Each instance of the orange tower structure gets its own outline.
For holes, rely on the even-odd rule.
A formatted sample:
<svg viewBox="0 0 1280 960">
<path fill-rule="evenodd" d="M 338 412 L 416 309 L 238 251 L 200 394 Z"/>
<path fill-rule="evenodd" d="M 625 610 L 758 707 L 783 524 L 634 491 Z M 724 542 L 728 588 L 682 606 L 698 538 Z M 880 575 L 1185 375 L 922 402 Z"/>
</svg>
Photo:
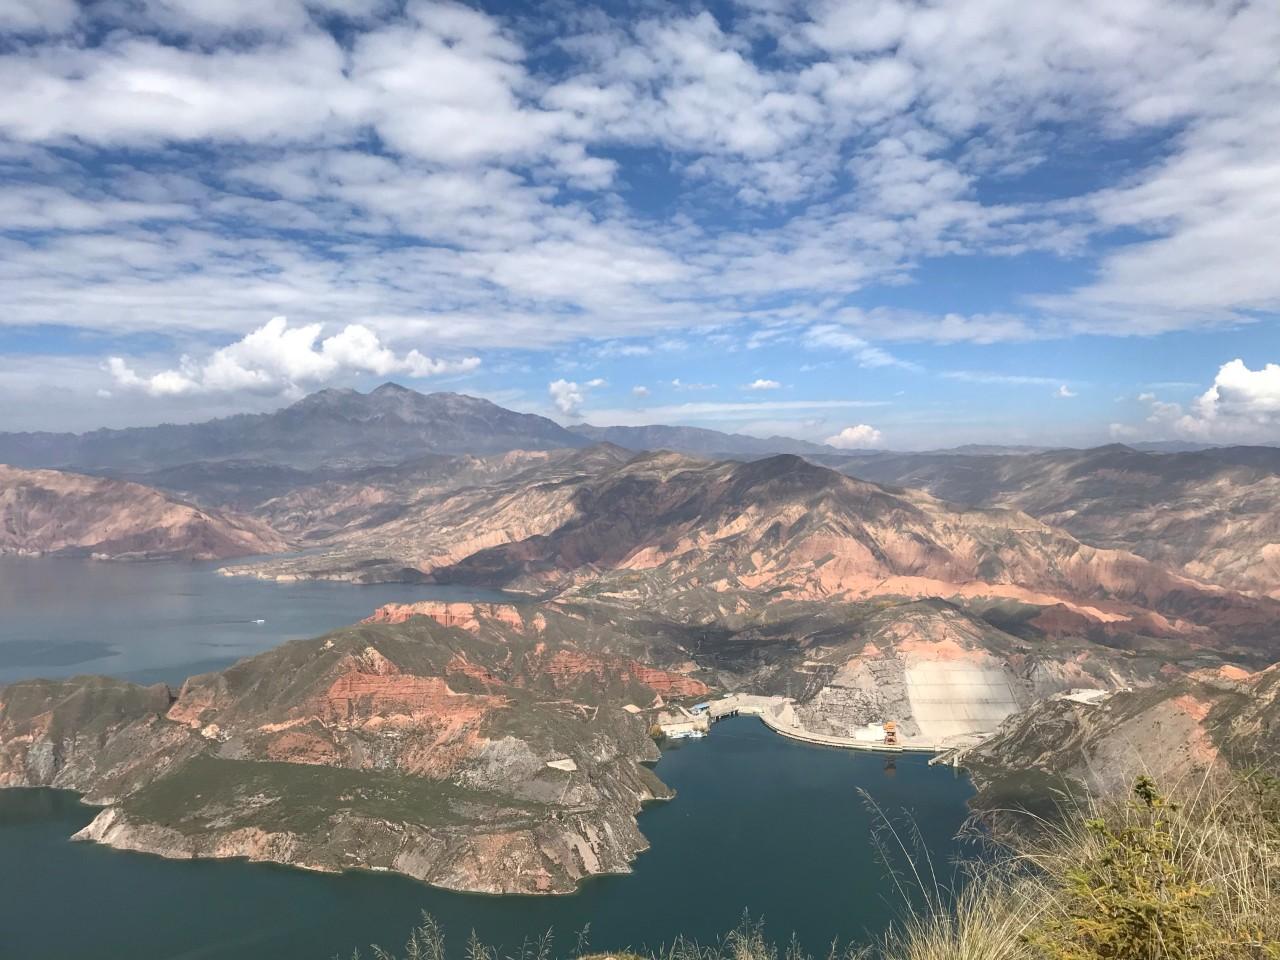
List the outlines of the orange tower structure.
<svg viewBox="0 0 1280 960">
<path fill-rule="evenodd" d="M 898 744 L 896 723 L 892 721 L 886 721 L 884 724 L 884 731 L 885 735 L 884 744 L 892 746 Z"/>
</svg>

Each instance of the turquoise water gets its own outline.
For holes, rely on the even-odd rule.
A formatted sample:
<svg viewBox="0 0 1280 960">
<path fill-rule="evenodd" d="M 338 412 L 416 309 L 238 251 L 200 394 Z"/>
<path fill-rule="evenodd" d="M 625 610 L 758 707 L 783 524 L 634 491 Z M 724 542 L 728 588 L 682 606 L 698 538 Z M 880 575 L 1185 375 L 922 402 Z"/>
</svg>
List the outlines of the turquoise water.
<svg viewBox="0 0 1280 960">
<path fill-rule="evenodd" d="M 749 717 L 717 723 L 708 739 L 683 742 L 665 752 L 656 771 L 680 795 L 644 811 L 639 824 L 653 847 L 638 858 L 632 875 L 592 879 L 571 897 L 494 897 L 448 893 L 388 874 L 324 875 L 246 862 L 171 861 L 67 840 L 94 815 L 71 794 L 46 790 L 0 790 L 0 960 L 201 958 L 205 960 L 323 960 L 374 943 L 397 947 L 424 909 L 441 920 L 457 958 L 470 930 L 513 953 L 524 938 L 555 928 L 560 955 L 572 954 L 576 932 L 589 924 L 592 949 L 662 944 L 682 935 L 709 941 L 732 928 L 747 911 L 783 942 L 793 931 L 808 950 L 824 956 L 832 939 L 862 940 L 880 931 L 901 908 L 871 838 L 880 824 L 860 790 L 892 817 L 910 817 L 922 846 L 945 873 L 972 790 L 966 778 L 911 754 L 896 758 L 816 747 L 780 738 Z M 210 566 L 171 564 L 121 565 L 69 560 L 0 559 L 0 681 L 91 672 L 176 683 L 191 672 L 213 669 L 292 638 L 315 635 L 358 619 L 383 602 L 428 597 L 485 598 L 480 591 L 422 586 L 356 586 L 340 583 L 279 584 L 219 577 Z"/>
<path fill-rule="evenodd" d="M 338 582 L 281 583 L 219 576 L 214 564 L 97 562 L 78 559 L 0 557 L 0 684 L 33 676 L 60 677 L 86 673 L 106 674 L 146 682 L 164 681 L 176 685 L 193 673 L 221 669 L 242 658 L 294 639 L 315 636 L 365 618 L 380 604 L 425 599 L 502 599 L 499 593 L 464 587 L 394 584 L 364 586 Z"/>
<path fill-rule="evenodd" d="M 386 874 L 325 875 L 245 862 L 170 861 L 66 840 L 94 813 L 66 793 L 44 790 L 0 790 L 0 956 L 7 958 L 184 958 L 188 960 L 321 960 L 374 942 L 396 947 L 424 909 L 440 920 L 457 957 L 470 930 L 514 952 L 522 939 L 554 927 L 562 953 L 572 953 L 576 932 L 589 923 L 593 950 L 665 943 L 682 934 L 708 941 L 732 928 L 747 911 L 783 942 L 794 931 L 804 946 L 823 956 L 832 939 L 860 940 L 881 930 L 900 907 L 870 838 L 878 822 L 859 789 L 893 817 L 909 815 L 919 829 L 919 840 L 942 870 L 960 847 L 951 839 L 965 817 L 970 784 L 947 768 L 930 768 L 922 756 L 903 756 L 887 762 L 882 756 L 810 746 L 776 736 L 752 717 L 718 723 L 710 737 L 666 751 L 656 770 L 680 795 L 643 812 L 639 823 L 653 847 L 638 858 L 632 875 L 592 879 L 575 895 L 563 897 L 496 897 L 450 893 Z"/>
</svg>

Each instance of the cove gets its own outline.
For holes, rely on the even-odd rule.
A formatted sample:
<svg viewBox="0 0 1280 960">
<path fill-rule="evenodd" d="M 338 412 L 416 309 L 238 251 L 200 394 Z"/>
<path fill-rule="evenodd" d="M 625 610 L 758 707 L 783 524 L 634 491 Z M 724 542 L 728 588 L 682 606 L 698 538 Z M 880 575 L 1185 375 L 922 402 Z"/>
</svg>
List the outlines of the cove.
<svg viewBox="0 0 1280 960">
<path fill-rule="evenodd" d="M 833 939 L 858 942 L 880 932 L 902 907 L 871 840 L 880 822 L 860 790 L 892 818 L 909 818 L 919 830 L 918 842 L 944 876 L 963 847 L 953 839 L 965 818 L 969 780 L 949 768 L 929 767 L 925 756 L 881 756 L 809 745 L 779 737 L 752 717 L 718 723 L 710 737 L 668 748 L 656 769 L 678 793 L 676 800 L 647 807 L 639 822 L 652 848 L 639 856 L 632 875 L 593 878 L 572 895 L 560 897 L 499 897 L 451 893 L 387 874 L 326 875 L 240 861 L 172 861 L 66 840 L 94 814 L 69 793 L 49 790 L 0 790 L 0 954 L 26 959 L 95 956 L 153 960 L 322 960 L 376 943 L 396 949 L 424 909 L 439 919 L 449 939 L 450 957 L 459 957 L 472 928 L 485 941 L 514 953 L 523 939 L 555 928 L 557 956 L 572 955 L 576 932 L 589 924 L 592 950 L 662 944 L 682 935 L 709 942 L 732 928 L 746 911 L 783 944 L 794 931 L 803 948 L 822 957 Z"/>
</svg>

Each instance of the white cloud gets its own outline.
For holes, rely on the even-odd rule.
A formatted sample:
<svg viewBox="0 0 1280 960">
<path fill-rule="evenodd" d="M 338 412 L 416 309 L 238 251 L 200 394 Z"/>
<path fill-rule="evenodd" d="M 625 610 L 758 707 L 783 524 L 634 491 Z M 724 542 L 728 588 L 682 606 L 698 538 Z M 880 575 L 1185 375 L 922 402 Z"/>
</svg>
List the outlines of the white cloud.
<svg viewBox="0 0 1280 960">
<path fill-rule="evenodd" d="M 752 391 L 769 391 L 781 388 L 782 384 L 778 381 L 770 379 L 759 378 L 745 385 L 744 389 Z"/>
<path fill-rule="evenodd" d="M 321 324 L 311 324 L 290 328 L 285 317 L 276 317 L 237 342 L 219 349 L 203 360 L 183 355 L 178 367 L 140 376 L 122 357 L 109 357 L 105 365 L 118 387 L 142 391 L 155 397 L 244 392 L 268 394 L 295 393 L 305 386 L 321 383 L 342 375 L 369 373 L 383 376 L 399 372 L 417 378 L 449 373 L 464 373 L 476 370 L 481 361 L 474 357 L 452 360 L 432 359 L 414 348 L 400 357 L 382 343 L 375 332 L 359 324 L 348 325 L 337 334 L 321 340 Z"/>
<path fill-rule="evenodd" d="M 1196 400 L 1190 413 L 1175 419 L 1175 426 L 1180 433 L 1197 438 L 1232 439 L 1276 439 L 1280 432 L 1280 365 L 1271 362 L 1256 370 L 1251 369 L 1238 358 L 1221 365 L 1211 387 Z"/>
<path fill-rule="evenodd" d="M 582 406 L 585 402 L 589 390 L 599 388 L 607 385 L 607 381 L 602 378 L 595 378 L 581 384 L 561 378 L 548 384 L 548 392 L 557 410 L 567 417 L 577 417 Z"/>
<path fill-rule="evenodd" d="M 1280 364 L 1268 363 L 1254 371 L 1241 359 L 1237 358 L 1221 365 L 1211 386 L 1185 408 L 1181 403 L 1161 400 L 1155 393 L 1142 393 L 1136 398 L 1147 406 L 1145 424 L 1140 427 L 1130 424 L 1112 424 L 1112 436 L 1119 438 L 1147 435 L 1157 439 L 1178 438 L 1224 443 L 1273 443 L 1280 439 Z"/>
<path fill-rule="evenodd" d="M 1069 388 L 1066 384 L 1060 384 L 1054 395 L 1059 398 L 1073 398 L 1077 396 L 1077 393 Z"/>
<path fill-rule="evenodd" d="M 241 337 L 277 311 L 305 324 L 357 323 L 397 342 L 418 337 L 466 350 L 608 341 L 624 356 L 650 349 L 622 338 L 656 338 L 697 327 L 763 326 L 769 335 L 733 331 L 749 347 L 789 338 L 869 367 L 915 369 L 882 346 L 894 342 L 990 344 L 1085 332 L 1111 335 L 1244 322 L 1280 307 L 1274 236 L 1280 236 L 1280 79 L 1274 70 L 1280 23 L 1270 4 L 1088 1 L 1047 6 L 985 1 L 821 0 L 808 4 L 755 2 L 731 19 L 662 6 L 567 17 L 540 26 L 456 4 L 367 0 L 143 0 L 77 6 L 69 0 L 0 2 L 0 29 L 22 37 L 0 53 L 0 270 L 5 324 L 111 335 L 137 331 Z M 859 308 L 881 284 L 911 283 L 921 262 L 1039 252 L 1083 258 L 1094 281 L 1029 300 L 1024 314 Z M 1076 196 L 1055 196 L 1073 176 L 1004 191 L 1004 182 L 1046 161 L 1071 164 L 1082 141 L 1118 158 L 1115 167 L 1091 164 L 1100 185 Z M 638 207 L 618 146 L 655 159 L 645 176 L 671 176 L 676 214 Z M 326 29 L 334 14 L 342 19 L 341 42 Z"/>
<path fill-rule="evenodd" d="M 5 0 L 0 6 L 0 29 L 18 34 L 29 33 L 59 32 L 68 29 L 79 15 L 75 0 Z"/>
<path fill-rule="evenodd" d="M 896 367 L 904 369 L 918 369 L 918 365 L 899 359 L 886 351 L 869 343 L 840 326 L 832 324 L 818 324 L 809 328 L 805 335 L 807 345 L 815 349 L 834 349 L 849 353 L 856 358 L 860 366 L 869 368 L 886 367 Z"/>
<path fill-rule="evenodd" d="M 649 396 L 650 392 L 649 388 L 643 385 L 635 385 L 631 391 L 632 395 L 638 398 L 644 398 Z"/>
<path fill-rule="evenodd" d="M 1033 375 L 1007 374 L 992 372 L 962 370 L 942 371 L 941 376 L 946 379 L 972 383 L 1014 385 L 1034 385 L 1051 386 L 1062 383 L 1059 378 Z"/>
<path fill-rule="evenodd" d="M 845 427 L 839 433 L 826 438 L 825 442 L 829 445 L 841 449 L 853 449 L 877 447 L 882 445 L 883 439 L 881 431 L 867 424 Z"/>
<path fill-rule="evenodd" d="M 1025 316 L 1002 313 L 981 313 L 965 315 L 953 312 L 934 314 L 895 308 L 880 307 L 871 309 L 851 308 L 842 309 L 833 315 L 839 326 L 857 334 L 880 340 L 986 344 L 1029 340 L 1055 333 L 1053 326 L 1041 320 L 1038 324 Z"/>
<path fill-rule="evenodd" d="M 1137 428 L 1131 425 L 1119 423 L 1111 423 L 1109 426 L 1109 435 L 1114 440 L 1122 442 L 1138 438 L 1141 436 L 1141 431 Z"/>
</svg>

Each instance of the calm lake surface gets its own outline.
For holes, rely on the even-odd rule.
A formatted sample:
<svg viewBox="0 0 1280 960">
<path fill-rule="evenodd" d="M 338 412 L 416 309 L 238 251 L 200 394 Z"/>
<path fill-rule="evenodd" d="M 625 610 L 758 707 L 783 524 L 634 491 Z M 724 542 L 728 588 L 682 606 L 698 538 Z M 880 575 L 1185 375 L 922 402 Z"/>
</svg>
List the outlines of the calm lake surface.
<svg viewBox="0 0 1280 960">
<path fill-rule="evenodd" d="M 105 674 L 148 683 L 163 681 L 176 686 L 189 675 L 218 669 L 289 640 L 316 636 L 367 617 L 380 604 L 426 599 L 504 599 L 501 593 L 466 587 L 396 584 L 362 586 L 339 582 L 281 583 L 219 576 L 216 564 L 97 562 L 79 559 L 0 557 L 0 684 L 31 677 L 62 677 L 88 673 Z"/>
<path fill-rule="evenodd" d="M 880 931 L 901 909 L 871 837 L 881 823 L 860 790 L 892 818 L 910 817 L 939 871 L 950 876 L 948 860 L 969 850 L 952 840 L 964 819 L 971 786 L 949 768 L 929 768 L 925 756 L 882 756 L 810 746 L 776 736 L 751 717 L 717 723 L 708 739 L 681 743 L 665 751 L 656 772 L 679 793 L 674 801 L 649 806 L 639 821 L 653 848 L 640 855 L 630 876 L 594 878 L 571 897 L 496 897 L 450 893 L 387 874 L 325 875 L 245 862 L 171 861 L 67 840 L 95 814 L 68 792 L 0 789 L 0 958 L 322 960 L 376 943 L 397 948 L 424 909 L 443 923 L 454 958 L 460 955 L 469 931 L 514 953 L 522 940 L 554 927 L 559 955 L 572 955 L 576 932 L 590 923 L 590 946 L 597 950 L 667 943 L 681 934 L 708 942 L 731 929 L 747 911 L 784 943 L 794 930 L 804 948 L 823 956 L 832 939 L 863 940 Z M 278 584 L 225 579 L 202 567 L 0 560 L 0 642 L 21 641 L 0 677 L 100 672 L 175 682 L 194 669 L 210 669 L 291 638 L 313 635 L 360 618 L 381 602 L 443 595 L 424 586 L 360 587 L 338 583 Z M 32 664 L 41 647 L 101 642 L 115 652 L 76 662 Z"/>
</svg>

